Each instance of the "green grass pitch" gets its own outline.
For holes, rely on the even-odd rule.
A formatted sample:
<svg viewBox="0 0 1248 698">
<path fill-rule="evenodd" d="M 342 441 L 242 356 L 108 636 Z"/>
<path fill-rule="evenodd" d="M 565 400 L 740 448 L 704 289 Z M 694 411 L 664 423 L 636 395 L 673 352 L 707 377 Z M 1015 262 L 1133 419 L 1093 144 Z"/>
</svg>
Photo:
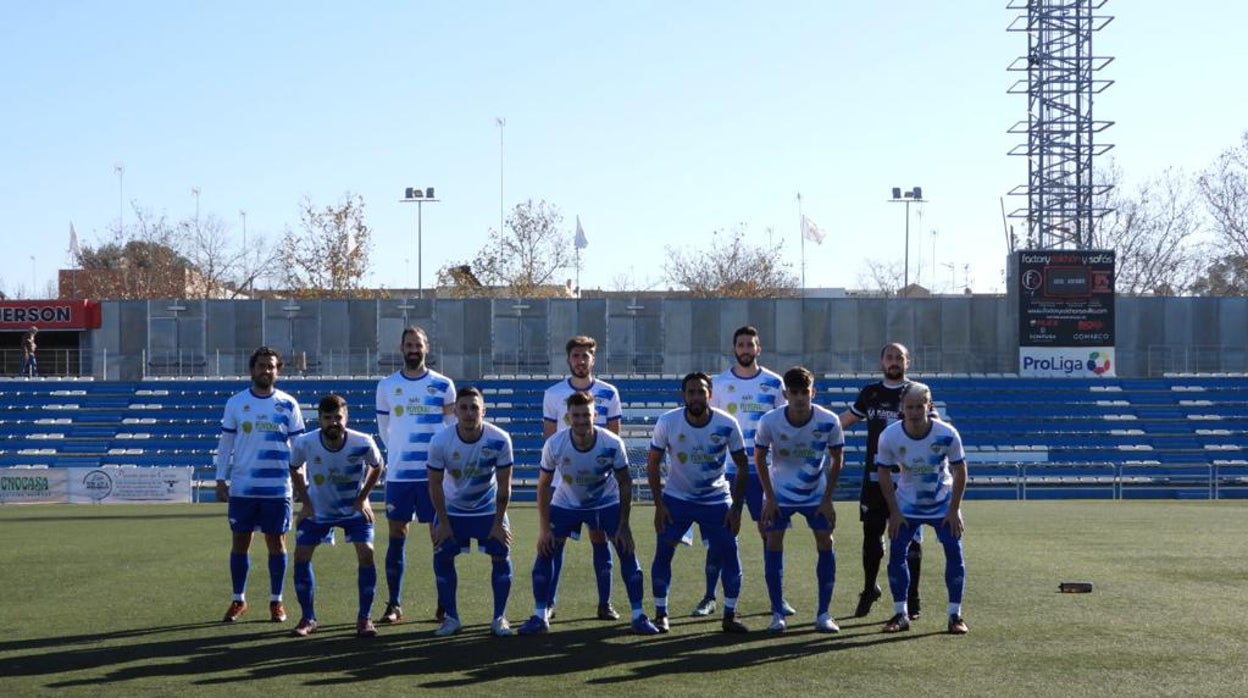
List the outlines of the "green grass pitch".
<svg viewBox="0 0 1248 698">
<path fill-rule="evenodd" d="M 833 610 L 844 631 L 832 636 L 814 633 L 814 550 L 802 521 L 787 536 L 786 596 L 798 610 L 787 633 L 770 636 L 760 543 L 752 528 L 741 535 L 745 581 L 740 607 L 752 634 L 732 637 L 718 632 L 718 620 L 686 617 L 702 592 L 702 548 L 680 548 L 675 560 L 671 633 L 651 638 L 629 635 L 625 622 L 597 622 L 588 542 L 570 544 L 557 617 L 549 636 L 497 639 L 488 634 L 490 594 L 486 556 L 459 557 L 462 634 L 448 639 L 432 638 L 433 593 L 429 543 L 422 531 L 410 537 L 404 624 L 387 627 L 372 641 L 353 637 L 355 598 L 354 553 L 347 544 L 321 548 L 315 556 L 321 629 L 307 640 L 286 637 L 299 615 L 291 581 L 287 579 L 288 624 L 267 623 L 267 571 L 259 538 L 254 546 L 249 598 L 254 609 L 237 625 L 218 622 L 229 601 L 228 538 L 223 505 L 149 506 L 13 506 L 0 508 L 0 692 L 4 695 L 321 695 L 353 689 L 410 693 L 415 689 L 470 694 L 741 695 L 949 695 L 986 696 L 1243 695 L 1248 692 L 1248 502 L 1110 501 L 970 502 L 966 505 L 968 578 L 964 612 L 972 631 L 966 637 L 945 636 L 943 556 L 929 529 L 923 575 L 924 617 L 907 633 L 886 636 L 878 632 L 892 609 L 885 598 L 866 619 L 850 619 L 862 581 L 859 527 L 853 503 L 838 503 L 838 574 Z M 511 517 L 517 538 L 509 618 L 516 628 L 532 611 L 530 571 L 537 514 L 531 506 L 516 506 Z M 632 517 L 647 578 L 646 613 L 652 613 L 648 582 L 653 548 L 652 508 L 640 505 Z M 1096 584 L 1092 594 L 1058 594 L 1058 582 L 1088 579 Z M 617 577 L 613 601 L 623 613 L 628 601 Z M 385 600 L 384 573 L 380 575 L 375 617 Z M 384 520 L 377 545 L 379 564 L 385 548 Z"/>
</svg>

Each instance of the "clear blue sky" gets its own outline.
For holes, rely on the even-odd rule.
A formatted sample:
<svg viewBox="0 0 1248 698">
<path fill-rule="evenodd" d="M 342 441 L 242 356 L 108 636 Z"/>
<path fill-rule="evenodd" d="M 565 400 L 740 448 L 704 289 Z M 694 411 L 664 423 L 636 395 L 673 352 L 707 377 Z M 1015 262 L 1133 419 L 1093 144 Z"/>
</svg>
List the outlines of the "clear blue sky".
<svg viewBox="0 0 1248 698">
<path fill-rule="evenodd" d="M 435 186 L 443 202 L 425 206 L 423 244 L 425 285 L 444 262 L 473 256 L 499 218 L 500 140 L 494 117 L 504 117 L 504 203 L 543 198 L 562 208 L 570 230 L 579 214 L 590 243 L 583 257 L 582 286 L 613 288 L 626 277 L 642 287 L 660 285 L 663 247 L 705 245 L 712 231 L 742 222 L 798 268 L 798 191 L 806 214 L 829 234 L 822 246 L 806 243 L 807 285 L 857 287 L 866 261 L 902 259 L 905 208 L 886 203 L 891 187 L 921 185 L 930 203 L 912 214 L 911 277 L 930 285 L 935 237 L 936 289 L 949 290 L 951 262 L 979 293 L 1000 290 L 1006 249 L 998 198 L 1026 180 L 1026 160 L 1005 154 L 1020 139 L 1005 130 L 1026 115 L 1025 97 L 1005 94 L 1016 77 L 1004 68 L 1026 50 L 1026 36 L 1004 30 L 1015 14 L 1004 1 L 784 2 L 769 4 L 728 0 L 677 2 L 119 2 L 7 2 L 0 6 L 0 229 L 6 252 L 0 260 L 0 288 L 9 293 L 45 288 L 67 261 L 70 222 L 85 245 L 100 242 L 118 217 L 119 182 L 113 165 L 124 164 L 124 199 L 176 218 L 194 215 L 197 186 L 202 215 L 216 214 L 241 233 L 240 209 L 247 211 L 248 234 L 275 237 L 296 220 L 301 196 L 328 205 L 349 190 L 363 195 L 374 234 L 372 285 L 407 286 L 416 283 L 415 207 L 398 203 L 405 186 Z M 1116 57 L 1103 76 L 1117 81 L 1097 102 L 1095 116 L 1117 122 L 1102 137 L 1129 178 L 1144 178 L 1170 166 L 1196 173 L 1248 129 L 1246 3 L 1114 0 L 1101 10 L 1116 19 L 1096 37 L 1095 53 Z"/>
</svg>

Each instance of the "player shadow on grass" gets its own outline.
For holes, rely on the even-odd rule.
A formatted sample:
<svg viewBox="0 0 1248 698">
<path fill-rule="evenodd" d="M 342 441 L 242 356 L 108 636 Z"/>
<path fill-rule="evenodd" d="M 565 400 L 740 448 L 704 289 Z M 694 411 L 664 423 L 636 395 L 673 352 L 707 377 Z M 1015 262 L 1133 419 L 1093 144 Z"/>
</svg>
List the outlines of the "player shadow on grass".
<svg viewBox="0 0 1248 698">
<path fill-rule="evenodd" d="M 695 674 L 762 665 L 830 652 L 924 637 L 924 633 L 881 635 L 875 622 L 833 636 L 796 626 L 779 636 L 757 630 L 747 635 L 721 634 L 718 621 L 675 619 L 671 634 L 645 637 L 630 634 L 626 623 L 596 624 L 589 620 L 556 624 L 546 636 L 495 638 L 484 623 L 471 624 L 451 638 L 435 638 L 428 624 L 409 623 L 383 628 L 380 636 L 366 641 L 354 637 L 354 623 L 325 624 L 311 638 L 289 638 L 289 626 L 252 622 L 231 626 L 209 623 L 38 640 L 43 650 L 36 656 L 0 657 L 0 676 L 61 676 L 45 685 L 49 688 L 96 686 L 124 689 L 126 682 L 183 677 L 188 685 L 224 685 L 277 677 L 301 686 L 330 686 L 406 676 L 423 688 L 457 688 L 510 679 L 583 675 L 584 683 L 606 685 L 626 683 L 668 674 Z M 170 632 L 195 633 L 194 637 L 172 640 L 162 636 Z M 24 650 L 37 647 L 27 641 Z"/>
</svg>

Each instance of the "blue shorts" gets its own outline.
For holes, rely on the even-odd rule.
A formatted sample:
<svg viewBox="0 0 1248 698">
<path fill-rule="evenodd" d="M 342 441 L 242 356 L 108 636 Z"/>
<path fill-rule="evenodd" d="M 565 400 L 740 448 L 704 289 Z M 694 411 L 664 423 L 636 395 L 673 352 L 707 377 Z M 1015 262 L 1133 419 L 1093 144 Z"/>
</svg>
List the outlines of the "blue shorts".
<svg viewBox="0 0 1248 698">
<path fill-rule="evenodd" d="M 385 499 L 387 519 L 393 521 L 411 522 L 415 519 L 422 524 L 434 522 L 435 512 L 429 492 L 429 484 L 427 480 L 420 481 L 397 481 L 385 483 Z"/>
<path fill-rule="evenodd" d="M 746 505 L 752 519 L 756 522 L 761 521 L 763 491 L 756 472 L 751 471 L 747 478 L 747 482 L 745 495 Z M 689 528 L 681 542 L 687 545 L 692 545 L 692 527 Z M 730 484 L 735 480 L 735 474 L 729 472 L 728 477 Z M 703 546 L 709 545 L 707 537 L 703 535 L 701 539 Z"/>
<path fill-rule="evenodd" d="M 731 507 L 729 503 L 703 504 L 688 502 L 664 494 L 662 500 L 671 518 L 657 538 L 661 541 L 665 541 L 673 544 L 680 543 L 686 532 L 696 523 L 704 540 L 713 543 L 715 539 L 724 537 L 733 538 L 731 531 L 725 524 L 725 519 Z"/>
<path fill-rule="evenodd" d="M 372 543 L 374 539 L 374 525 L 359 512 L 355 512 L 352 516 L 331 519 L 324 521 L 317 521 L 310 518 L 303 519 L 297 526 L 296 539 L 296 544 L 300 546 L 315 546 L 323 542 L 332 542 L 333 529 L 337 527 L 344 530 L 345 540 L 350 543 Z"/>
<path fill-rule="evenodd" d="M 248 533 L 258 530 L 266 534 L 284 534 L 289 531 L 292 512 L 292 504 L 290 498 L 270 498 L 231 496 L 228 501 L 227 512 L 231 531 L 237 533 Z"/>
<path fill-rule="evenodd" d="M 799 514 L 805 517 L 809 527 L 813 531 L 831 531 L 833 527 L 823 514 L 819 512 L 819 505 L 795 506 L 794 507 L 780 506 L 777 516 L 770 526 L 765 529 L 769 532 L 785 530 L 792 527 L 792 517 Z"/>
<path fill-rule="evenodd" d="M 617 503 L 596 509 L 571 509 L 551 504 L 549 513 L 551 532 L 557 538 L 569 537 L 579 541 L 582 524 L 590 529 L 604 531 L 610 538 L 618 532 L 620 524 L 620 505 Z"/>
<path fill-rule="evenodd" d="M 493 526 L 495 515 L 491 513 L 479 515 L 462 515 L 448 514 L 448 519 L 454 534 L 454 540 L 461 553 L 467 553 L 471 551 L 471 541 L 475 538 L 478 542 L 478 551 L 497 557 L 507 557 L 509 553 L 509 546 L 495 539 L 488 537 Z M 504 516 L 504 527 L 509 528 L 509 520 Z"/>
</svg>

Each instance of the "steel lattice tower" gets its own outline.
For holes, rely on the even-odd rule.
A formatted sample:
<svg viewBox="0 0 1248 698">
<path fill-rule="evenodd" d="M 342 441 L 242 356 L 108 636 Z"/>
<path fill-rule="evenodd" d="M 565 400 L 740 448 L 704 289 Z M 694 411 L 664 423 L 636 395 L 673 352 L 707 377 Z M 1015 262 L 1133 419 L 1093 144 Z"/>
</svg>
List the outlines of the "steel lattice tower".
<svg viewBox="0 0 1248 698">
<path fill-rule="evenodd" d="M 1029 117 L 1009 128 L 1009 133 L 1027 134 L 1027 142 L 1012 149 L 1009 154 L 1028 157 L 1028 184 L 1011 189 L 1010 194 L 1028 196 L 1028 208 L 1015 210 L 1010 217 L 1027 219 L 1027 248 L 1091 248 L 1093 227 L 1109 210 L 1102 202 L 1110 186 L 1094 182 L 1093 160 L 1114 146 L 1095 142 L 1094 137 L 1113 123 L 1093 118 L 1093 97 L 1106 89 L 1113 81 L 1094 76 L 1114 59 L 1092 55 L 1092 36 L 1112 20 L 1110 16 L 1095 14 L 1108 0 L 1010 0 L 1007 9 L 1024 11 L 1009 24 L 1008 31 L 1028 33 L 1028 54 L 1015 60 L 1007 70 L 1026 73 L 1026 78 L 1017 80 L 1007 92 L 1028 95 Z"/>
</svg>

